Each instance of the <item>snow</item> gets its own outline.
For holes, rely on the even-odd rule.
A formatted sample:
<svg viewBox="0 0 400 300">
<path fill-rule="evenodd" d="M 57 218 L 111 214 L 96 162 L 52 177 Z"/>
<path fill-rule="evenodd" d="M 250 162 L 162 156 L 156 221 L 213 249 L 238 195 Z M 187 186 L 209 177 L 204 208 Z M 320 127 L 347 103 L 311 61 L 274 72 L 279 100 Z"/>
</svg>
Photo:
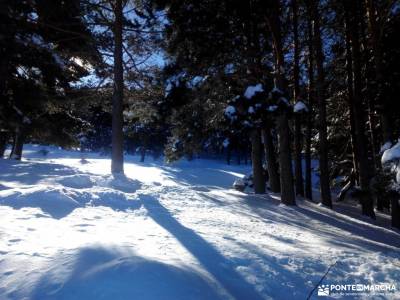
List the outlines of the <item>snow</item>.
<svg viewBox="0 0 400 300">
<path fill-rule="evenodd" d="M 384 164 L 400 160 L 400 141 L 392 147 L 384 151 L 381 160 L 382 164 Z"/>
<path fill-rule="evenodd" d="M 52 53 L 52 55 L 54 59 L 54 60 L 60 68 L 66 67 L 65 66 L 66 64 L 64 60 L 56 53 Z"/>
<path fill-rule="evenodd" d="M 230 105 L 226 107 L 224 113 L 225 116 L 232 121 L 233 120 L 234 120 L 236 116 L 235 117 L 236 113 L 236 108 L 233 106 Z"/>
<path fill-rule="evenodd" d="M 308 110 L 307 106 L 301 101 L 297 101 L 293 109 L 295 113 L 300 112 L 307 112 Z"/>
<path fill-rule="evenodd" d="M 376 222 L 342 210 L 332 210 L 298 199 L 298 207 L 281 206 L 278 194 L 262 195 L 248 194 L 232 189 L 232 184 L 250 172 L 250 166 L 228 166 L 222 162 L 207 160 L 181 161 L 169 166 L 159 161 L 138 163 L 140 157 L 126 156 L 125 176 L 113 176 L 109 174 L 110 160 L 95 153 L 86 153 L 87 164 L 80 164 L 81 153 L 34 145 L 25 145 L 22 162 L 0 159 L 0 299 L 10 300 L 19 299 L 281 299 L 305 299 L 330 266 L 335 263 L 323 283 L 336 284 L 374 284 L 399 282 L 400 233 L 383 224 L 379 214 Z M 398 299 L 399 293 L 386 295 L 386 299 Z M 37 151 L 44 148 L 49 152 L 45 158 Z"/>
<path fill-rule="evenodd" d="M 230 145 L 230 142 L 228 138 L 225 138 L 223 142 L 223 147 L 226 148 Z"/>
<path fill-rule="evenodd" d="M 234 64 L 227 64 L 225 67 L 225 71 L 224 69 L 225 74 L 230 75 L 230 74 L 234 74 L 236 70 L 235 71 L 235 67 Z"/>
<path fill-rule="evenodd" d="M 392 147 L 392 143 L 389 141 L 382 145 L 381 149 L 380 147 L 380 152 L 378 152 L 382 154 L 387 150 L 388 150 Z"/>
<path fill-rule="evenodd" d="M 392 147 L 390 142 L 385 143 L 382 147 L 380 151 L 384 150 L 381 160 L 383 166 L 390 167 L 392 172 L 394 173 L 397 184 L 400 184 L 400 140 L 393 146 Z M 393 188 L 397 190 L 399 189 L 399 186 L 394 183 Z"/>
<path fill-rule="evenodd" d="M 259 92 L 263 92 L 264 91 L 263 87 L 261 83 L 259 83 L 259 84 L 247 87 L 245 92 L 244 95 L 245 98 L 250 99 L 255 96 L 255 94 Z"/>
</svg>

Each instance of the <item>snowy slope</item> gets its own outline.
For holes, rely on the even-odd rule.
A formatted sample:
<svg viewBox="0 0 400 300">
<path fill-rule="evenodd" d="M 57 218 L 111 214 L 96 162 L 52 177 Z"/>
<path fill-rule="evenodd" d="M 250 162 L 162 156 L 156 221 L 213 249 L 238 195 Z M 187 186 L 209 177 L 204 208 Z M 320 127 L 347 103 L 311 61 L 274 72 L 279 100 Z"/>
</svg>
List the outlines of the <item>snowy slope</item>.
<svg viewBox="0 0 400 300">
<path fill-rule="evenodd" d="M 26 148 L 23 162 L 0 160 L 0 299 L 242 299 L 305 299 L 331 265 L 333 266 L 323 282 L 328 284 L 366 284 L 393 283 L 400 289 L 400 233 L 391 229 L 380 227 L 370 221 L 341 214 L 300 199 L 298 207 L 290 208 L 280 205 L 278 196 L 257 196 L 230 190 L 232 182 L 250 170 L 245 166 L 227 166 L 220 162 L 201 160 L 183 162 L 170 166 L 157 162 L 138 163 L 136 157 L 127 157 L 126 178 L 112 178 L 109 174 L 110 160 L 94 154 L 88 155 L 86 164 L 80 164 L 80 153 L 63 151 L 56 148 L 46 147 L 51 152 L 44 158 L 38 151 L 44 147 L 32 145 Z M 400 294 L 388 294 L 386 298 L 398 299 Z M 312 298 L 318 298 L 315 291 Z"/>
</svg>

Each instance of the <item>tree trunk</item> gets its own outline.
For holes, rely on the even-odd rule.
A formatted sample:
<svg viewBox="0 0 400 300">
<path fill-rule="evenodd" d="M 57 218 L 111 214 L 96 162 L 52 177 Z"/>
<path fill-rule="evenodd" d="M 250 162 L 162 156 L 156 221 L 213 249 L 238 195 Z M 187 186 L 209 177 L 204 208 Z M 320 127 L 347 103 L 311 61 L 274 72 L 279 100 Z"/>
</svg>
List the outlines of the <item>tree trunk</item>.
<svg viewBox="0 0 400 300">
<path fill-rule="evenodd" d="M 243 153 L 244 160 L 244 164 L 247 165 L 248 163 L 248 146 L 247 142 L 244 146 Z"/>
<path fill-rule="evenodd" d="M 231 148 L 230 143 L 228 146 L 227 144 L 226 151 L 226 161 L 229 166 L 231 162 Z"/>
<path fill-rule="evenodd" d="M 265 181 L 262 163 L 262 148 L 260 130 L 254 129 L 251 134 L 251 138 L 252 150 L 251 154 L 252 158 L 253 181 L 254 186 L 254 190 L 256 194 L 261 194 L 265 193 Z"/>
<path fill-rule="evenodd" d="M 312 180 L 311 149 L 312 127 L 312 113 L 310 103 L 310 101 L 308 101 L 309 105 L 309 112 L 307 116 L 306 138 L 305 143 L 305 198 L 311 200 L 313 199 L 312 190 Z"/>
<path fill-rule="evenodd" d="M 278 117 L 277 124 L 277 128 L 279 133 L 278 137 L 279 149 L 280 173 L 281 191 L 281 200 L 283 204 L 290 205 L 296 205 L 293 183 L 292 164 L 291 160 L 290 145 L 290 131 L 289 129 L 287 115 L 283 113 L 283 114 Z"/>
<path fill-rule="evenodd" d="M 14 143 L 12 151 L 9 158 L 17 160 L 21 160 L 22 156 L 23 147 L 26 137 L 26 130 L 21 126 L 22 127 L 17 127 L 15 134 Z"/>
<path fill-rule="evenodd" d="M 112 152 L 111 173 L 124 173 L 123 164 L 123 90 L 124 86 L 123 73 L 123 56 L 122 49 L 123 13 L 122 0 L 115 0 L 114 12 L 115 16 L 114 25 L 114 90 L 113 98 L 112 119 Z"/>
<path fill-rule="evenodd" d="M 358 178 L 359 172 L 359 156 L 357 140 L 356 135 L 355 122 L 353 106 L 354 99 L 353 86 L 353 62 L 351 45 L 349 27 L 346 23 L 346 69 L 347 91 L 347 101 L 349 106 L 350 130 L 351 143 L 352 147 L 353 161 L 353 166 L 356 177 L 356 181 L 359 182 Z M 348 13 L 345 10 L 346 18 Z"/>
<path fill-rule="evenodd" d="M 269 180 L 270 190 L 275 193 L 279 193 L 280 191 L 280 182 L 278 169 L 278 165 L 276 159 L 276 155 L 271 133 L 270 128 L 265 128 L 263 131 L 264 149 L 268 172 L 269 176 Z"/>
<path fill-rule="evenodd" d="M 389 197 L 390 197 L 391 209 L 391 223 L 392 227 L 394 227 L 398 229 L 400 229 L 400 205 L 399 200 L 400 202 L 400 196 L 398 192 L 392 191 L 391 190 Z"/>
<path fill-rule="evenodd" d="M 140 158 L 140 162 L 144 162 L 145 160 L 146 151 L 146 147 L 142 146 L 141 148 L 140 146 L 140 153 L 141 157 Z"/>
<path fill-rule="evenodd" d="M 302 170 L 302 146 L 301 125 L 301 121 L 300 117 L 297 113 L 295 116 L 294 123 L 295 130 L 294 131 L 294 137 L 295 167 L 295 179 L 296 195 L 304 196 L 304 186 Z M 298 7 L 297 0 L 292 0 L 293 20 L 294 47 L 293 83 L 294 87 L 293 94 L 293 102 L 296 103 L 299 99 L 299 94 L 300 90 L 299 83 L 299 47 L 298 24 Z"/>
<path fill-rule="evenodd" d="M 0 131 L 0 158 L 3 158 L 4 156 L 5 151 L 7 146 L 8 138 L 8 132 L 2 131 Z"/>
<path fill-rule="evenodd" d="M 311 18 L 308 18 L 307 28 L 308 36 L 308 70 L 307 68 L 309 84 L 308 85 L 308 104 L 307 125 L 306 129 L 305 150 L 305 197 L 310 200 L 314 199 L 313 198 L 312 189 L 312 171 L 311 150 L 312 134 L 313 118 L 313 114 L 314 80 L 314 60 L 313 43 L 312 22 Z"/>
<path fill-rule="evenodd" d="M 349 39 L 351 43 L 352 58 L 353 64 L 353 102 L 352 109 L 353 109 L 357 148 L 359 159 L 359 181 L 363 196 L 361 202 L 363 214 L 375 219 L 373 200 L 370 191 L 370 172 L 368 156 L 368 142 L 365 133 L 365 121 L 363 117 L 365 110 L 363 106 L 362 93 L 361 56 L 359 38 L 359 20 L 357 12 L 358 6 L 356 1 L 352 2 L 344 1 L 345 10 L 346 24 L 348 27 L 347 33 L 349 34 Z M 347 12 L 352 11 L 351 15 Z"/>
<path fill-rule="evenodd" d="M 325 76 L 323 64 L 324 60 L 324 56 L 322 48 L 322 42 L 320 30 L 320 17 L 317 4 L 320 3 L 313 0 L 309 0 L 310 7 L 313 23 L 314 21 L 313 36 L 316 64 L 317 77 L 316 80 L 316 94 L 318 102 L 319 120 L 319 157 L 320 179 L 321 202 L 326 206 L 332 207 L 329 172 L 328 153 L 327 125 L 326 108 L 325 81 Z"/>
<path fill-rule="evenodd" d="M 374 4 L 375 0 L 365 0 L 368 24 L 370 36 L 370 43 L 372 47 L 375 67 L 375 71 L 378 96 L 377 94 L 378 102 L 379 107 L 380 105 L 381 124 L 383 140 L 383 144 L 389 141 L 391 142 L 393 141 L 392 130 L 390 104 L 385 92 L 384 76 L 383 63 L 383 57 L 380 42 L 381 36 L 379 27 L 377 23 L 378 15 Z"/>
<path fill-rule="evenodd" d="M 277 129 L 278 133 L 279 155 L 280 176 L 281 192 L 281 202 L 287 205 L 295 205 L 295 196 L 293 182 L 293 176 L 290 144 L 290 132 L 287 112 L 282 112 L 277 117 Z M 271 2 L 271 10 L 267 20 L 272 34 L 275 59 L 275 86 L 284 92 L 286 90 L 286 86 L 284 78 L 284 58 L 282 45 L 281 30 L 282 28 L 280 20 L 280 2 L 277 0 Z"/>
</svg>

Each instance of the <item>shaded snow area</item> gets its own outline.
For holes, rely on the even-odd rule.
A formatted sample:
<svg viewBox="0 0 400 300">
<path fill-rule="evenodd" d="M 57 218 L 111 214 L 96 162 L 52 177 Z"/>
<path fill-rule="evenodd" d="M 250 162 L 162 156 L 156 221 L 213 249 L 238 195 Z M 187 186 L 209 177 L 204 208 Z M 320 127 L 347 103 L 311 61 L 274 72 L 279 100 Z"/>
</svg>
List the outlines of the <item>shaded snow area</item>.
<svg viewBox="0 0 400 300">
<path fill-rule="evenodd" d="M 125 176 L 109 176 L 110 160 L 94 154 L 87 155 L 85 164 L 81 164 L 81 154 L 47 147 L 48 155 L 44 158 L 42 146 L 27 146 L 23 161 L 0 160 L 0 299 L 113 299 L 305 299 L 332 265 L 322 284 L 396 284 L 400 290 L 400 233 L 387 227 L 381 227 L 369 220 L 331 210 L 299 199 L 297 208 L 281 206 L 278 195 L 257 196 L 229 189 L 234 181 L 250 171 L 249 166 L 228 166 L 220 162 L 202 160 L 166 165 L 160 162 L 137 163 L 138 157 L 126 157 Z M 380 298 L 399 299 L 400 294 L 393 293 Z M 316 289 L 311 299 L 319 298 Z"/>
</svg>

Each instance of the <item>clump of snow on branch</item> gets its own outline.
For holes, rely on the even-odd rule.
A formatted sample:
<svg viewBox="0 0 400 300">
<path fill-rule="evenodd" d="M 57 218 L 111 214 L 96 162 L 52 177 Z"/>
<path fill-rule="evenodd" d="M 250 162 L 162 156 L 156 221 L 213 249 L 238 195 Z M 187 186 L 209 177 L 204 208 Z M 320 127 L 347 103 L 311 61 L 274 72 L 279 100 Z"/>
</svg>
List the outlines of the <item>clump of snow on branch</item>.
<svg viewBox="0 0 400 300">
<path fill-rule="evenodd" d="M 229 146 L 230 142 L 228 138 L 226 138 L 223 142 L 223 147 L 226 148 Z"/>
<path fill-rule="evenodd" d="M 308 112 L 308 107 L 304 104 L 305 103 L 301 101 L 297 101 L 296 104 L 295 104 L 293 109 L 295 113 L 304 112 Z"/>
<path fill-rule="evenodd" d="M 233 120 L 236 118 L 236 110 L 234 106 L 228 105 L 230 106 L 227 106 L 224 112 L 225 115 L 228 119 Z"/>
<path fill-rule="evenodd" d="M 248 86 L 244 94 L 244 97 L 248 99 L 251 99 L 256 93 L 263 92 L 264 90 L 262 84 L 258 84 L 253 86 Z"/>
<path fill-rule="evenodd" d="M 392 147 L 392 143 L 389 141 L 387 142 L 383 145 L 382 146 L 380 149 L 380 152 L 378 153 L 382 154 L 387 150 L 388 150 Z"/>
<path fill-rule="evenodd" d="M 381 148 L 388 147 L 390 148 L 386 150 L 383 153 L 381 160 L 383 166 L 390 169 L 395 175 L 397 184 L 400 184 L 400 140 L 392 147 L 388 146 L 389 144 L 387 143 Z M 398 186 L 394 186 L 394 188 L 398 188 Z"/>
<path fill-rule="evenodd" d="M 386 163 L 396 162 L 400 161 L 400 141 L 398 141 L 394 146 L 384 151 L 383 155 L 381 160 L 382 164 L 388 164 Z"/>
</svg>

